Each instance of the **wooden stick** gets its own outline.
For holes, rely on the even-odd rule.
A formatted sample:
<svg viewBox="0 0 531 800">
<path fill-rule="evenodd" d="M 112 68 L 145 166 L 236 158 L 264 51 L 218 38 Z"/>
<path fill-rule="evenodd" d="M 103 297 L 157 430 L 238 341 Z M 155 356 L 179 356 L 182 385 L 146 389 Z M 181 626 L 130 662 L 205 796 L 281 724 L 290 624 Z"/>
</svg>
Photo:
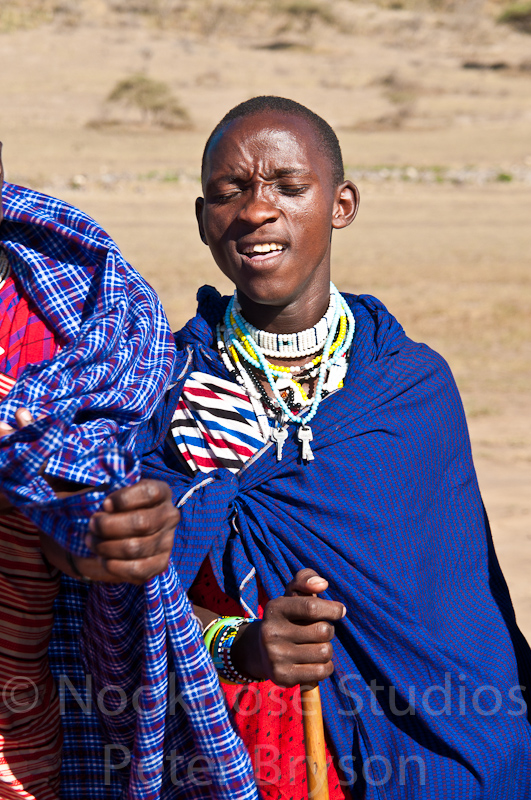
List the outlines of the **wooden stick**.
<svg viewBox="0 0 531 800">
<path fill-rule="evenodd" d="M 329 795 L 325 741 L 319 685 L 314 683 L 310 688 L 301 686 L 301 695 L 303 718 L 304 736 L 306 755 L 308 794 L 309 800 L 329 800 Z"/>
</svg>

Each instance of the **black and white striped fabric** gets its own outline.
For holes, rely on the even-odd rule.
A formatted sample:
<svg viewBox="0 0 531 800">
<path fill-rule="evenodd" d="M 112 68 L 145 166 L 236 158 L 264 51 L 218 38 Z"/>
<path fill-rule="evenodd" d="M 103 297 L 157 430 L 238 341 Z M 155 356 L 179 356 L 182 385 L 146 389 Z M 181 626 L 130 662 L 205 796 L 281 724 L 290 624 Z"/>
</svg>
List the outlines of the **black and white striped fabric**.
<svg viewBox="0 0 531 800">
<path fill-rule="evenodd" d="M 236 474 L 242 467 L 266 442 L 249 397 L 243 388 L 236 383 L 196 371 L 192 373 L 186 382 L 171 423 L 171 430 L 178 450 L 194 474 L 199 471 L 207 473 L 222 466 Z"/>
</svg>

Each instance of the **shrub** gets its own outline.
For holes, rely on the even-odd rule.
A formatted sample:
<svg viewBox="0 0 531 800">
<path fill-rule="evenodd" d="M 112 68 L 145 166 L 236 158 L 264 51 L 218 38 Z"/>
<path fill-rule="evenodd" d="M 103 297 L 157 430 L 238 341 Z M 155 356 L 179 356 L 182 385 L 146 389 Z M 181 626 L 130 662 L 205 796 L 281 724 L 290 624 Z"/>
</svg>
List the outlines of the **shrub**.
<svg viewBox="0 0 531 800">
<path fill-rule="evenodd" d="M 168 128 L 178 128 L 189 127 L 191 118 L 165 82 L 155 80 L 142 73 L 138 73 L 125 78 L 117 83 L 107 98 L 107 104 L 122 106 L 138 113 L 142 122 Z"/>
<path fill-rule="evenodd" d="M 498 17 L 498 21 L 510 25 L 516 29 L 527 33 L 531 33 L 531 2 L 526 3 L 511 5 Z"/>
<path fill-rule="evenodd" d="M 276 0 L 274 9 L 276 13 L 284 15 L 287 19 L 299 25 L 305 30 L 309 29 L 314 22 L 319 22 L 333 26 L 337 24 L 337 20 L 333 11 L 325 4 L 316 0 Z M 285 27 L 290 27 L 289 21 Z"/>
</svg>

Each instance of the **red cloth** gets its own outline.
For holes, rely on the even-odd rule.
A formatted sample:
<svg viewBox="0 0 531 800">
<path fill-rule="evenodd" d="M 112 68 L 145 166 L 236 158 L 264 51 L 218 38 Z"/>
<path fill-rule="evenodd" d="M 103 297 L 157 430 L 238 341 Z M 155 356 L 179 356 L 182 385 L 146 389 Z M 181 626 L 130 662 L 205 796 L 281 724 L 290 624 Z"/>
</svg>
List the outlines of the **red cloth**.
<svg viewBox="0 0 531 800">
<path fill-rule="evenodd" d="M 26 365 L 32 363 L 38 363 L 51 358 L 54 354 L 57 346 L 53 332 L 46 325 L 38 311 L 31 302 L 26 299 L 11 276 L 9 276 L 0 290 L 0 346 L 5 352 L 0 354 L 0 373 L 16 379 Z"/>
<path fill-rule="evenodd" d="M 0 797 L 4 800 L 58 800 L 60 760 L 62 739 L 57 691 L 50 672 L 47 652 L 53 621 L 53 603 L 59 589 L 59 573 L 47 565 L 43 558 L 37 528 L 17 511 L 0 513 Z M 26 364 L 51 358 L 57 347 L 53 332 L 48 329 L 36 310 L 20 292 L 10 276 L 0 290 L 0 346 L 4 352 L 0 352 L 0 399 L 6 395 Z"/>
<path fill-rule="evenodd" d="M 228 706 L 231 710 L 238 730 L 250 754 L 260 792 L 264 800 L 307 800 L 306 771 L 300 692 L 299 687 L 284 689 L 268 680 L 247 685 L 236 685 L 222 684 Z M 207 557 L 189 593 L 192 602 L 221 615 L 246 616 L 238 603 L 223 592 L 218 585 Z M 343 792 L 331 755 L 327 746 L 329 792 L 330 800 L 345 800 L 347 795 Z M 260 603 L 259 614 L 261 618 L 268 599 L 262 587 L 260 587 L 259 599 Z"/>
</svg>

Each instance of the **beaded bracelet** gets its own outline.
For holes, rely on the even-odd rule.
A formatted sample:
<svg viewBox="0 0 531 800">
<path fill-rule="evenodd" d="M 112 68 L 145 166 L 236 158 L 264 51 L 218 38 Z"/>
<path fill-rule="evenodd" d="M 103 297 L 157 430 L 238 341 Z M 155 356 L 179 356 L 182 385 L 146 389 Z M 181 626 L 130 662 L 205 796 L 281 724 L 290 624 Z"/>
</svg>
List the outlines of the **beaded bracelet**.
<svg viewBox="0 0 531 800">
<path fill-rule="evenodd" d="M 230 653 L 231 647 L 241 626 L 256 621 L 256 618 L 231 617 L 221 617 L 208 625 L 204 632 L 205 644 L 212 658 L 221 682 L 232 684 L 248 684 L 260 681 L 242 674 L 234 666 Z"/>
<path fill-rule="evenodd" d="M 220 618 L 214 618 L 204 629 L 203 627 L 202 634 L 204 639 L 206 643 L 206 640 L 207 634 L 210 629 L 219 622 Z M 202 625 L 201 621 L 197 616 L 196 618 Z"/>
<path fill-rule="evenodd" d="M 234 616 L 222 616 L 212 621 L 203 631 L 203 636 L 207 650 L 211 651 L 211 647 L 212 641 L 217 632 L 219 632 L 226 625 L 233 622 L 237 622 L 243 618 Z"/>
<path fill-rule="evenodd" d="M 224 625 L 214 636 L 210 648 L 211 655 L 221 681 L 232 684 L 239 683 L 249 684 L 255 681 L 253 679 L 242 675 L 234 666 L 230 654 L 230 649 L 241 626 L 247 623 L 246 618 L 241 618 Z"/>
</svg>

